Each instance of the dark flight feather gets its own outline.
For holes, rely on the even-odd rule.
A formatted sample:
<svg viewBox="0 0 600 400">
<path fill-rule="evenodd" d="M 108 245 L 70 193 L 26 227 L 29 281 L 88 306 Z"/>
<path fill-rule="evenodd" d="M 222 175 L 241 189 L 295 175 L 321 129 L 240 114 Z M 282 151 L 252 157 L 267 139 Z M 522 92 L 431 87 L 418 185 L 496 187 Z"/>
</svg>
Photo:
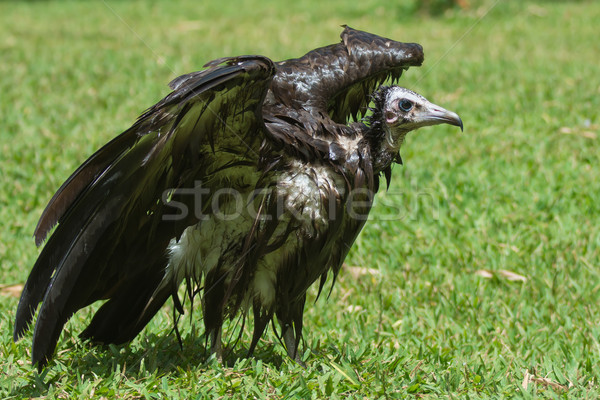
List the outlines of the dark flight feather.
<svg viewBox="0 0 600 400">
<path fill-rule="evenodd" d="M 164 262 L 152 268 L 152 259 L 163 260 L 168 241 L 182 232 L 192 221 L 165 226 L 151 238 L 130 238 L 132 232 L 139 233 L 157 223 L 167 225 L 160 217 L 164 206 L 157 203 L 166 188 L 176 188 L 187 182 L 180 182 L 187 169 L 197 169 L 187 153 L 191 150 L 180 141 L 189 142 L 190 132 L 177 132 L 186 136 L 163 140 L 173 134 L 189 112 L 191 105 L 210 98 L 215 87 L 221 89 L 223 97 L 231 96 L 231 101 L 239 97 L 245 97 L 245 102 L 254 104 L 255 109 L 250 111 L 255 119 L 248 118 L 246 130 L 251 131 L 258 122 L 254 116 L 260 113 L 260 106 L 274 72 L 272 61 L 262 57 L 245 57 L 242 62 L 234 58 L 224 60 L 227 64 L 190 78 L 180 84 L 181 92 L 175 92 L 144 113 L 131 129 L 121 135 L 125 140 L 115 139 L 95 154 L 69 179 L 55 199 L 62 200 L 50 204 L 42 216 L 47 221 L 35 235 L 42 234 L 58 221 L 59 226 L 42 251 L 25 286 L 18 309 L 14 333 L 15 339 L 21 337 L 31 321 L 38 303 L 43 302 L 34 333 L 33 361 L 44 363 L 53 350 L 63 325 L 75 311 L 95 301 L 111 297 L 112 293 L 127 292 L 126 288 L 145 281 L 148 274 L 163 274 Z M 123 311 L 114 305 L 129 306 L 128 297 L 121 295 L 113 298 L 100 309 L 99 316 L 112 306 L 115 314 Z M 222 124 L 220 120 L 230 117 L 222 113 L 203 112 L 209 126 Z M 151 251 L 152 257 L 138 258 L 129 250 L 117 247 L 130 247 L 140 252 Z M 93 161 L 111 159 L 103 153 L 116 151 L 111 161 L 103 165 Z M 145 290 L 148 299 L 155 288 L 150 287 Z M 86 166 L 93 165 L 94 173 L 89 173 Z M 238 91 L 242 86 L 246 90 L 242 96 Z M 159 251 L 152 251 L 155 246 L 162 247 Z M 69 202 L 66 212 L 61 209 Z M 125 335 L 124 340 L 129 340 L 131 335 Z M 129 145 L 117 147 L 115 143 Z"/>
</svg>

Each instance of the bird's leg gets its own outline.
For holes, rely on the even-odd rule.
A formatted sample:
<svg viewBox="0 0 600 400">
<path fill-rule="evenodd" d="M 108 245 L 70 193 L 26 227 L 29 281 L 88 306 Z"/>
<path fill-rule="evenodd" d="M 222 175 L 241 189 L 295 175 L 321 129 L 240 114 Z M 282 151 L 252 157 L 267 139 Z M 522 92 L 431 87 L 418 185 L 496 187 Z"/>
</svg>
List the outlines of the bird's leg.
<svg viewBox="0 0 600 400">
<path fill-rule="evenodd" d="M 300 336 L 297 337 L 295 333 L 295 329 L 293 329 L 292 324 L 285 324 L 280 321 L 280 326 L 281 324 L 283 330 L 282 333 L 283 342 L 284 342 L 288 356 L 299 364 L 303 367 L 305 367 L 304 363 L 301 359 L 298 350 Z"/>
<path fill-rule="evenodd" d="M 302 329 L 303 323 L 302 319 L 305 301 L 305 295 L 295 301 L 294 301 L 285 308 L 280 308 L 277 313 L 280 326 L 282 330 L 282 334 L 281 335 L 289 357 L 293 359 L 302 366 L 305 366 L 300 357 L 298 350 L 299 343 L 302 333 Z"/>
<path fill-rule="evenodd" d="M 211 343 L 210 354 L 215 354 L 218 361 L 222 363 L 223 359 L 222 340 L 221 335 L 222 337 L 222 330 L 220 327 L 211 331 L 209 335 Z"/>
<path fill-rule="evenodd" d="M 283 328 L 282 337 L 289 357 L 295 360 L 297 357 L 297 348 L 295 335 L 291 325 L 287 323 Z"/>
</svg>

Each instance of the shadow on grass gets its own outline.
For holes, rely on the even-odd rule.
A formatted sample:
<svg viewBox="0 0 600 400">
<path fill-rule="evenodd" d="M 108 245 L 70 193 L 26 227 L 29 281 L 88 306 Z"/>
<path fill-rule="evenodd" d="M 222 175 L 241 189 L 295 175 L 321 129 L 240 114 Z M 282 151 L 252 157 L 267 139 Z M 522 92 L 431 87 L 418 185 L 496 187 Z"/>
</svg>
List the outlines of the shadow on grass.
<svg viewBox="0 0 600 400">
<path fill-rule="evenodd" d="M 158 377 L 169 374 L 184 373 L 189 370 L 198 369 L 202 372 L 211 368 L 232 367 L 239 361 L 248 358 L 248 348 L 241 345 L 224 348 L 223 360 L 220 364 L 215 356 L 210 354 L 204 335 L 186 335 L 181 346 L 175 335 L 163 335 L 148 333 L 130 343 L 119 345 L 96 345 L 78 340 L 72 341 L 72 345 L 56 354 L 47 367 L 40 374 L 32 365 L 23 365 L 23 371 L 27 376 L 25 382 L 10 393 L 10 397 L 27 398 L 47 396 L 53 387 L 65 387 L 65 380 L 72 385 L 101 380 L 118 380 L 127 379 L 139 381 L 149 377 Z M 263 341 L 254 352 L 253 358 L 278 369 L 283 362 L 283 357 L 274 350 L 281 345 Z"/>
</svg>

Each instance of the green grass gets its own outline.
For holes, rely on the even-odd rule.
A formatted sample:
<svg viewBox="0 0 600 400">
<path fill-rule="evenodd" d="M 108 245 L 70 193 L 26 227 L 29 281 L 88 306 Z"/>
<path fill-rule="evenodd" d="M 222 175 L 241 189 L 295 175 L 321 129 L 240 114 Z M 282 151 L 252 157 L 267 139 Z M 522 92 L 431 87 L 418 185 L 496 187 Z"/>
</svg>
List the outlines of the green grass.
<svg viewBox="0 0 600 400">
<path fill-rule="evenodd" d="M 373 215 L 351 253 L 330 298 L 310 299 L 305 314 L 305 370 L 289 360 L 272 333 L 261 340 L 255 358 L 243 358 L 246 335 L 224 366 L 206 356 L 198 310 L 180 324 L 185 342 L 182 349 L 171 331 L 170 304 L 128 346 L 96 348 L 77 340 L 91 313 L 81 312 L 66 325 L 54 362 L 41 376 L 29 365 L 30 335 L 13 344 L 12 325 L 18 298 L 0 286 L 0 398 L 110 398 L 439 398 L 596 398 L 600 396 L 600 184 L 597 168 L 600 163 L 600 43 L 597 39 L 600 2 L 549 2 L 472 1 L 470 10 L 452 9 L 437 17 L 408 13 L 412 7 L 374 1 L 345 3 L 308 1 L 286 6 L 276 1 L 250 0 L 243 3 L 154 2 L 0 2 L 0 164 L 0 285 L 22 285 L 38 254 L 31 236 L 39 215 L 55 190 L 89 154 L 132 123 L 139 113 L 167 93 L 166 83 L 177 75 L 199 69 L 206 61 L 226 55 L 257 53 L 280 59 L 299 56 L 312 48 L 337 41 L 341 24 L 424 45 L 427 58 L 422 68 L 409 70 L 400 81 L 437 103 L 459 113 L 465 124 L 464 135 L 449 127 L 429 128 L 410 135 L 403 149 L 404 166 L 396 166 L 390 191 L 380 194 Z"/>
</svg>

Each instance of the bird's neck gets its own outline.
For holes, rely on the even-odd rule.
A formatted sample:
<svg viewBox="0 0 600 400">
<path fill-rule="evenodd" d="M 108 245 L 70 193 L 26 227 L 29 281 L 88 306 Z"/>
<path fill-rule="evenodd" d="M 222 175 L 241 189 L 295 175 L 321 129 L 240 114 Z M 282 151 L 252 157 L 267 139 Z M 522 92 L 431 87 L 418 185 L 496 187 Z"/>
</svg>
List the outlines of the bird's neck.
<svg viewBox="0 0 600 400">
<path fill-rule="evenodd" d="M 380 121 L 371 120 L 369 126 L 365 126 L 366 131 L 365 136 L 368 142 L 370 149 L 374 172 L 379 173 L 389 168 L 393 162 L 401 163 L 399 152 L 401 146 L 407 133 L 399 133 L 397 132 L 393 135 L 387 131 L 387 126 Z"/>
</svg>

